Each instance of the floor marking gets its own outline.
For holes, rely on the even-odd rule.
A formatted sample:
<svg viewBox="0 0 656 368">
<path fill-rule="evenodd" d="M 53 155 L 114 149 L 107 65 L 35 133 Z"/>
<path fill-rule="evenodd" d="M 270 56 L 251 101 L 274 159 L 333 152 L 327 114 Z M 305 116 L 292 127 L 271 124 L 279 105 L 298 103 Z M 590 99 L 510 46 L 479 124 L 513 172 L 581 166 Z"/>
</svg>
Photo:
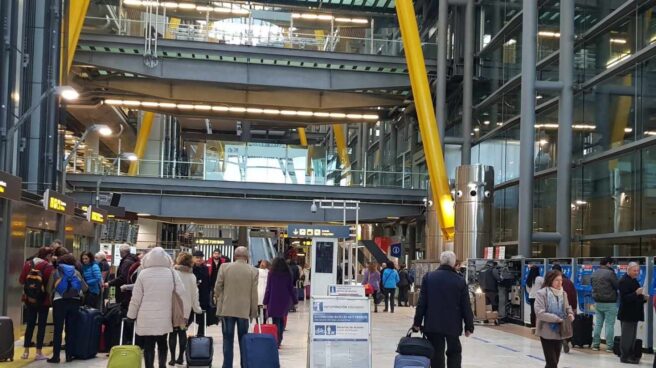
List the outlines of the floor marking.
<svg viewBox="0 0 656 368">
<path fill-rule="evenodd" d="M 520 351 L 513 348 L 508 347 L 501 345 L 496 345 L 497 347 L 513 352 L 520 352 Z"/>
<path fill-rule="evenodd" d="M 545 359 L 544 358 L 538 357 L 531 355 L 526 355 L 529 357 L 535 359 L 539 361 L 543 361 L 544 363 Z"/>
<path fill-rule="evenodd" d="M 472 336 L 473 339 L 484 342 L 485 343 L 490 343 L 490 341 L 474 336 Z"/>
</svg>

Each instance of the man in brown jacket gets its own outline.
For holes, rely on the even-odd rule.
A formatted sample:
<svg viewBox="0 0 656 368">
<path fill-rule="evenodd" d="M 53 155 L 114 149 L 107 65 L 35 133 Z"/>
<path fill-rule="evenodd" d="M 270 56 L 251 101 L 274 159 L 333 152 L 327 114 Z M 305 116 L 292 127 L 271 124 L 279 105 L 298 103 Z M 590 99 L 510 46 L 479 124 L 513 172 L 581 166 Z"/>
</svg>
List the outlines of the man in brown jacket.
<svg viewBox="0 0 656 368">
<path fill-rule="evenodd" d="M 224 360 L 222 368 L 233 368 L 233 350 L 235 329 L 236 325 L 240 348 L 242 338 L 248 331 L 250 320 L 256 318 L 258 313 L 258 271 L 248 263 L 248 251 L 246 247 L 241 246 L 235 249 L 234 262 L 225 264 L 220 268 L 215 287 L 214 297 L 217 308 L 217 316 L 222 319 L 223 349 Z M 241 357 L 241 366 L 244 367 L 244 357 Z"/>
</svg>

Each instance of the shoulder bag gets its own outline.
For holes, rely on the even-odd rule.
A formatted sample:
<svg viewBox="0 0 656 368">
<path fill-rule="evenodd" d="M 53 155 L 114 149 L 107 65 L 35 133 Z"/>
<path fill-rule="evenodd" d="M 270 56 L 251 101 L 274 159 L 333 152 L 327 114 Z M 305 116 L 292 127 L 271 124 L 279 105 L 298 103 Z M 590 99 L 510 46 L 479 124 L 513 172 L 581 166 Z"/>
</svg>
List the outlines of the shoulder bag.
<svg viewBox="0 0 656 368">
<path fill-rule="evenodd" d="M 186 327 L 186 320 L 187 316 L 184 315 L 184 304 L 180 296 L 177 294 L 174 270 L 171 270 L 172 274 L 173 287 L 172 300 L 172 323 L 173 327 Z"/>
</svg>

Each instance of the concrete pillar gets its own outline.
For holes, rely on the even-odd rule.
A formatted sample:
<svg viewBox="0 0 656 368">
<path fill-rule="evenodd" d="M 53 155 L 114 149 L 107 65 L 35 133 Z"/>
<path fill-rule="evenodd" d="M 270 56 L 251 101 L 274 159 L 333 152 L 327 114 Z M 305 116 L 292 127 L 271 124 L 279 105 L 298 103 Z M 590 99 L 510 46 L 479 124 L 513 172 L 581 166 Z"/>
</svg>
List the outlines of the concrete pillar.
<svg viewBox="0 0 656 368">
<path fill-rule="evenodd" d="M 238 246 L 244 246 L 248 247 L 249 243 L 248 238 L 248 228 L 244 226 L 240 226 L 238 229 Z"/>
</svg>

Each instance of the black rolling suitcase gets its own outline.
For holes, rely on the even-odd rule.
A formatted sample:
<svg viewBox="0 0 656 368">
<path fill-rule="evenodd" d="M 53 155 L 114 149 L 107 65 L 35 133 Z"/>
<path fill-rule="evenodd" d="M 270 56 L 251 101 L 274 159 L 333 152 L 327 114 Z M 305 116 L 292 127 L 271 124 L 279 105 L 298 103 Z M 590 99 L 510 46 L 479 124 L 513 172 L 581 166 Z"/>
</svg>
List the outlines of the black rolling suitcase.
<svg viewBox="0 0 656 368">
<path fill-rule="evenodd" d="M 90 359 L 95 357 L 98 352 L 100 339 L 101 327 L 103 320 L 100 310 L 86 307 L 81 307 L 78 312 L 76 322 L 74 327 L 75 331 L 75 343 L 73 347 L 73 351 L 71 355 L 78 359 Z"/>
<path fill-rule="evenodd" d="M 0 318 L 0 362 L 13 361 L 14 353 L 14 345 L 13 322 L 10 317 L 2 316 Z"/>
<path fill-rule="evenodd" d="M 210 368 L 213 360 L 213 338 L 206 336 L 198 336 L 188 338 L 186 351 L 185 351 L 187 367 L 206 366 Z M 203 312 L 203 323 L 206 324 L 206 312 Z M 198 333 L 198 326 L 196 331 Z"/>
<path fill-rule="evenodd" d="M 588 346 L 592 346 L 593 335 L 592 337 L 593 329 L 593 316 L 586 314 L 577 314 L 573 322 L 573 335 L 571 339 L 572 345 L 581 347 Z"/>
</svg>

